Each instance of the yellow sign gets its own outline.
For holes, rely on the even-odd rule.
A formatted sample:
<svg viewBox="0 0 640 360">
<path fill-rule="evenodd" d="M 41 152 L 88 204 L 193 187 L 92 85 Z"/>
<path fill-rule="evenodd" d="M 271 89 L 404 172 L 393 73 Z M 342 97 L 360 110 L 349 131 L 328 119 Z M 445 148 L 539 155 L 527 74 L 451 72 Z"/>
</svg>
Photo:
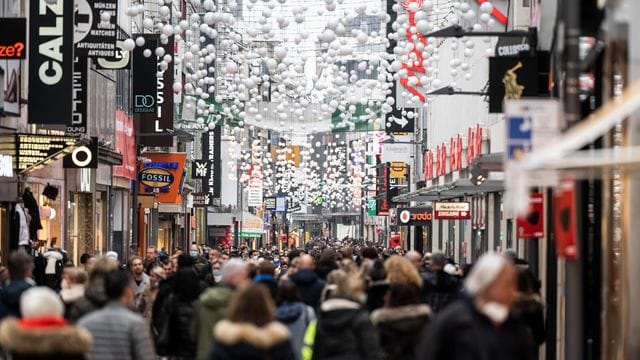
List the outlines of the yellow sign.
<svg viewBox="0 0 640 360">
<path fill-rule="evenodd" d="M 390 178 L 395 179 L 399 179 L 406 178 L 407 172 L 407 164 L 404 162 L 390 162 L 389 169 L 390 167 L 390 172 L 389 174 Z"/>
</svg>

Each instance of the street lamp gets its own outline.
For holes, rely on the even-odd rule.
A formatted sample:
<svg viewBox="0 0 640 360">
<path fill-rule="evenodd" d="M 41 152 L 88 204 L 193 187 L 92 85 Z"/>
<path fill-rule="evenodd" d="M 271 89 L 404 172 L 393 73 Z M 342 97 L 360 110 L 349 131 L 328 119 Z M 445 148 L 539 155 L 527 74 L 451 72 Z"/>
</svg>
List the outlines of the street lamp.
<svg viewBox="0 0 640 360">
<path fill-rule="evenodd" d="M 429 92 L 428 91 L 427 95 L 479 95 L 483 96 L 490 95 L 486 92 L 479 91 L 473 92 L 475 91 L 464 91 L 456 90 L 451 86 L 446 86 Z"/>
</svg>

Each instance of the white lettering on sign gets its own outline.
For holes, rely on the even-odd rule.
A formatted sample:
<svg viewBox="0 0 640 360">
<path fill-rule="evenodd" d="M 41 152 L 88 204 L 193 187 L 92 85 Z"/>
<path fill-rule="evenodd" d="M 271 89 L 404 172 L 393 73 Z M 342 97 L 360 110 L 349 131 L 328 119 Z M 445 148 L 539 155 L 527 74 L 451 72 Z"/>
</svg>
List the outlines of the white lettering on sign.
<svg viewBox="0 0 640 360">
<path fill-rule="evenodd" d="M 0 155 L 0 177 L 13 177 L 13 167 L 12 156 L 8 155 Z"/>
<path fill-rule="evenodd" d="M 44 16 L 47 14 L 47 8 L 52 11 L 55 16 L 55 26 L 50 27 L 44 26 L 39 28 L 38 36 L 53 36 L 54 38 L 39 45 L 38 50 L 40 54 L 51 59 L 44 62 L 40 65 L 38 73 L 41 81 L 47 85 L 55 85 L 61 80 L 63 73 L 62 67 L 63 57 L 61 49 L 63 45 L 63 18 L 64 14 L 63 7 L 63 1 L 59 1 L 51 4 L 44 0 L 40 0 L 39 9 L 39 15 Z"/>
</svg>

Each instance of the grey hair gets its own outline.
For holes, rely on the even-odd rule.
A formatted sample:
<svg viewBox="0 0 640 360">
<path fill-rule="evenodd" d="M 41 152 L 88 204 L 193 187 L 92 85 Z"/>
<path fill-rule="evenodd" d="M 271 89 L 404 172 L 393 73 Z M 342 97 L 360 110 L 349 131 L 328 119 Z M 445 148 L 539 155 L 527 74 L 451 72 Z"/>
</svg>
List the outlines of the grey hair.
<svg viewBox="0 0 640 360">
<path fill-rule="evenodd" d="M 221 269 L 222 273 L 222 281 L 227 282 L 230 278 L 239 273 L 247 269 L 247 264 L 243 261 L 239 259 L 233 258 L 225 263 Z"/>
<path fill-rule="evenodd" d="M 445 255 L 441 252 L 437 251 L 432 253 L 431 258 L 432 265 L 435 266 L 444 267 L 446 263 L 446 259 Z"/>
</svg>

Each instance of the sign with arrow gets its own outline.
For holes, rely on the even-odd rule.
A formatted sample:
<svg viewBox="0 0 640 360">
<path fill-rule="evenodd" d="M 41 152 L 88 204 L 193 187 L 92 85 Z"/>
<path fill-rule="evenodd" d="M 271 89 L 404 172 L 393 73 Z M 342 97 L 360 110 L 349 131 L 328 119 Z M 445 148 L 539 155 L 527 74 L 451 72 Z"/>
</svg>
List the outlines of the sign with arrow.
<svg viewBox="0 0 640 360">
<path fill-rule="evenodd" d="M 470 202 L 434 202 L 433 219 L 442 220 L 465 220 L 470 219 Z"/>
<path fill-rule="evenodd" d="M 413 133 L 415 130 L 415 119 L 418 115 L 417 109 L 413 108 L 400 108 L 394 108 L 390 113 L 386 114 L 385 128 L 385 132 L 388 134 L 401 132 L 404 133 Z"/>
</svg>

